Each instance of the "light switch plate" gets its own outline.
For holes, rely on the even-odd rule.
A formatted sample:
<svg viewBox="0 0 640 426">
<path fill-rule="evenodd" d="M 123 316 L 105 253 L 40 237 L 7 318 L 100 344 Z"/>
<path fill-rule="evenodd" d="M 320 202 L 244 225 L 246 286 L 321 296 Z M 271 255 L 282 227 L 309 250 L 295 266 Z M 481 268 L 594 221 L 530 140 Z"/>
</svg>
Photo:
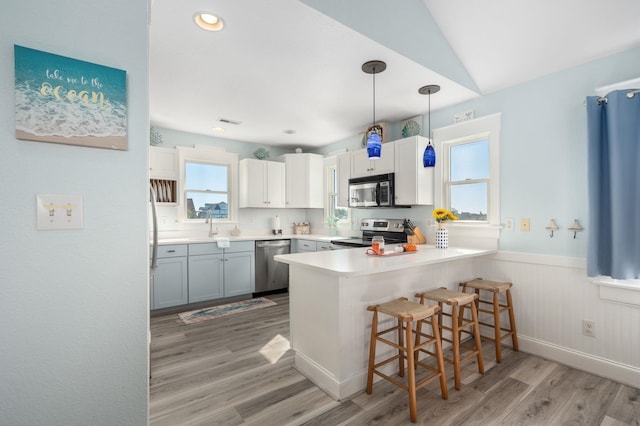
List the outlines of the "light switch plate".
<svg viewBox="0 0 640 426">
<path fill-rule="evenodd" d="M 84 229 L 83 206 L 83 196 L 79 195 L 37 195 L 37 230 L 59 230 L 80 229 Z"/>
</svg>

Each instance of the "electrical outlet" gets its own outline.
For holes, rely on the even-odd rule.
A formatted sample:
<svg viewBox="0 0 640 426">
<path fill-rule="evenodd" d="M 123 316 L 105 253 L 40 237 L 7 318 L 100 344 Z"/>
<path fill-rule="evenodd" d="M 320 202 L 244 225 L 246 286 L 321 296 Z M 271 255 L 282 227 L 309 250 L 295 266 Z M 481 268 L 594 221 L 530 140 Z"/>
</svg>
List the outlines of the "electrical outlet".
<svg viewBox="0 0 640 426">
<path fill-rule="evenodd" d="M 595 325 L 594 321 L 585 320 L 584 319 L 582 323 L 583 327 L 583 335 L 591 337 L 595 337 Z"/>
<path fill-rule="evenodd" d="M 514 231 L 514 219 L 512 218 L 507 218 L 505 221 L 504 231 Z"/>
<path fill-rule="evenodd" d="M 521 218 L 520 223 L 520 231 L 523 232 L 529 232 L 530 230 L 530 219 L 528 218 Z"/>
</svg>

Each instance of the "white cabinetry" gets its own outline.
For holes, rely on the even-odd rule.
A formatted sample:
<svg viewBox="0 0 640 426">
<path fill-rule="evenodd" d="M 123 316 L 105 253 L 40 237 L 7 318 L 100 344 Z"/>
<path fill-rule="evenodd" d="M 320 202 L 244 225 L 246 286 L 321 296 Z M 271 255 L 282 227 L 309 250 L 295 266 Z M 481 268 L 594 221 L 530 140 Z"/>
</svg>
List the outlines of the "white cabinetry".
<svg viewBox="0 0 640 426">
<path fill-rule="evenodd" d="M 283 155 L 286 173 L 286 207 L 291 208 L 323 208 L 323 158 L 321 155 L 308 153 L 302 153 L 298 154 L 287 154 Z"/>
<path fill-rule="evenodd" d="M 150 146 L 149 151 L 150 179 L 164 179 L 177 180 L 178 176 L 178 163 L 177 150 L 172 148 L 167 148 Z"/>
<path fill-rule="evenodd" d="M 366 148 L 351 152 L 351 178 L 353 178 L 391 173 L 394 173 L 394 160 L 395 156 L 394 149 L 394 143 L 390 142 L 382 145 L 382 151 L 380 159 L 376 160 L 369 160 Z"/>
<path fill-rule="evenodd" d="M 336 165 L 338 185 L 338 196 L 337 205 L 341 207 L 348 207 L 349 195 L 349 180 L 351 176 L 351 152 L 346 152 L 337 155 L 336 160 Z"/>
<path fill-rule="evenodd" d="M 285 163 L 251 159 L 241 159 L 239 163 L 239 207 L 281 208 L 285 207 Z"/>
<path fill-rule="evenodd" d="M 149 168 L 150 184 L 156 194 L 156 202 L 161 203 L 177 203 L 177 184 L 179 172 L 178 171 L 178 158 L 177 149 L 156 147 L 150 146 L 149 153 Z"/>
<path fill-rule="evenodd" d="M 425 137 L 419 136 L 414 136 L 394 141 L 395 151 L 395 205 L 433 205 L 434 199 L 434 167 L 424 168 L 422 159 L 424 151 L 427 145 L 428 141 Z"/>
</svg>

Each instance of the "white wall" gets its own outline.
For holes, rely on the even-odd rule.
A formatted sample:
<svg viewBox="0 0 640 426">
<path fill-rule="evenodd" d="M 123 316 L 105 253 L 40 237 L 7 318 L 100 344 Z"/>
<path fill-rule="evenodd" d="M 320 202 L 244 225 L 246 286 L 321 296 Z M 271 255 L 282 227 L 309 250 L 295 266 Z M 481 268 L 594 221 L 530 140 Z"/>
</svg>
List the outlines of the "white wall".
<svg viewBox="0 0 640 426">
<path fill-rule="evenodd" d="M 0 367 L 0 424 L 147 424 L 148 350 L 148 262 L 147 257 L 148 141 L 148 53 L 147 2 L 126 0 L 69 2 L 61 0 L 12 0 L 3 4 L 0 19 L 0 131 L 1 150 L 0 163 L 2 237 L 0 241 L 0 310 L 2 317 Z M 13 44 L 127 70 L 129 151 L 116 151 L 19 140 L 15 138 Z M 84 196 L 85 229 L 69 231 L 36 231 L 36 194 L 78 194 Z"/>
</svg>

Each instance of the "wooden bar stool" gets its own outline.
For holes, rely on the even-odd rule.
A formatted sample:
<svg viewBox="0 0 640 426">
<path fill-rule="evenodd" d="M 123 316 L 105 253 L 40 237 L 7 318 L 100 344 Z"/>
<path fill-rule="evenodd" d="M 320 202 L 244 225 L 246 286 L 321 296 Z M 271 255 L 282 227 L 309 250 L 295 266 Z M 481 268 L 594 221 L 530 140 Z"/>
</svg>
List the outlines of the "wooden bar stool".
<svg viewBox="0 0 640 426">
<path fill-rule="evenodd" d="M 475 356 L 477 360 L 479 374 L 484 374 L 484 368 L 482 354 L 482 350 L 476 304 L 474 300 L 478 299 L 478 295 L 458 292 L 443 287 L 418 294 L 414 296 L 420 298 L 420 303 L 424 305 L 425 299 L 431 300 L 437 302 L 440 309 L 438 315 L 439 327 L 442 331 L 446 330 L 451 332 L 451 339 L 445 338 L 444 333 L 441 331 L 441 339 L 452 344 L 453 348 L 453 358 L 445 358 L 443 359 L 454 366 L 454 372 L 455 388 L 460 390 L 461 384 L 461 380 L 460 365 Z M 461 335 L 463 332 L 472 335 L 475 344 L 471 346 L 461 344 Z M 464 318 L 463 311 L 465 307 L 471 308 L 472 319 Z M 451 327 L 445 325 L 442 316 L 450 317 Z M 443 308 L 443 304 L 448 304 L 451 308 L 451 313 L 444 312 Z M 468 352 L 461 359 L 461 348 Z M 424 350 L 423 351 L 433 356 L 431 352 Z"/>
<path fill-rule="evenodd" d="M 469 281 L 460 283 L 463 293 L 468 288 L 474 289 L 476 294 L 480 297 L 480 291 L 487 291 L 493 293 L 492 300 L 484 300 L 479 297 L 476 302 L 479 312 L 493 315 L 493 324 L 480 321 L 479 324 L 489 327 L 494 329 L 494 337 L 482 336 L 481 337 L 495 342 L 496 360 L 499 363 L 502 359 L 502 340 L 510 336 L 512 340 L 513 350 L 518 352 L 518 344 L 516 326 L 512 298 L 510 290 L 513 284 L 509 282 L 497 282 L 479 278 Z M 505 328 L 501 326 L 500 315 L 504 311 L 508 311 L 509 321 L 509 328 Z M 499 303 L 499 294 L 503 292 L 506 294 L 506 304 Z M 487 310 L 480 307 L 480 303 L 489 308 Z"/>
<path fill-rule="evenodd" d="M 373 312 L 370 343 L 367 384 L 366 393 L 372 394 L 373 378 L 374 373 L 408 392 L 409 400 L 410 418 L 412 422 L 416 422 L 417 413 L 416 404 L 416 391 L 436 379 L 440 379 L 441 394 L 443 399 L 447 399 L 448 395 L 442 351 L 436 314 L 439 310 L 439 306 L 427 306 L 410 301 L 406 298 L 400 298 L 383 304 L 370 306 L 366 309 Z M 379 368 L 398 359 L 399 376 L 404 378 L 405 368 L 405 359 L 407 362 L 408 377 L 406 381 L 400 381 L 383 373 Z M 418 351 L 430 345 L 435 345 L 437 369 L 418 360 Z M 413 321 L 418 328 L 424 318 L 432 318 L 433 337 L 421 342 L 422 333 L 417 329 L 414 342 Z M 376 345 L 378 341 L 397 349 L 397 354 L 379 362 L 375 362 Z M 378 327 L 378 312 L 397 318 L 397 325 L 379 332 Z M 416 385 L 415 372 L 417 364 L 433 373 Z M 380 336 L 392 332 L 397 332 L 397 343 Z"/>
</svg>

